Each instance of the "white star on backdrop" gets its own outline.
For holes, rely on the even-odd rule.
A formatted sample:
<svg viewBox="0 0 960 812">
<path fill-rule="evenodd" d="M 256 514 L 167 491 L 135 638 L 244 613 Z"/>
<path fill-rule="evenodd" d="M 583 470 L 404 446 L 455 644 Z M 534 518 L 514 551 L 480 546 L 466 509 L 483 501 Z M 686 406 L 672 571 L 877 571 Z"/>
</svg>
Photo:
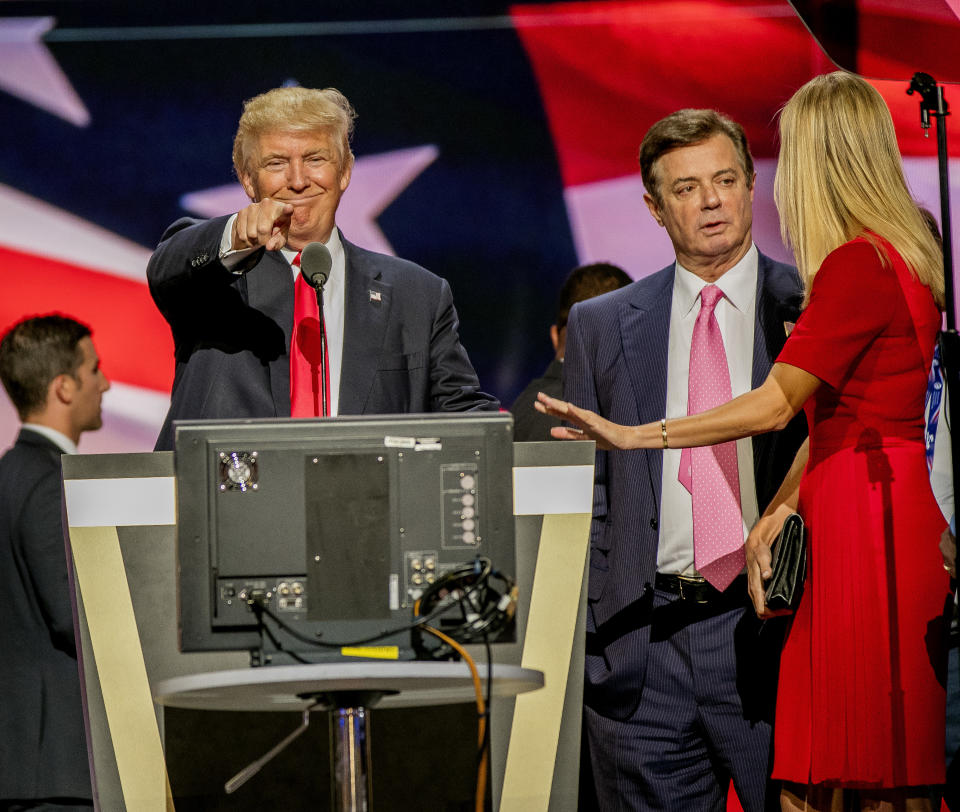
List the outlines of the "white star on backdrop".
<svg viewBox="0 0 960 812">
<path fill-rule="evenodd" d="M 42 41 L 42 36 L 54 27 L 56 21 L 51 17 L 25 17 L 21 18 L 0 18 L 0 89 L 28 102 L 79 127 L 90 125 L 91 117 L 84 104 Z"/>
</svg>

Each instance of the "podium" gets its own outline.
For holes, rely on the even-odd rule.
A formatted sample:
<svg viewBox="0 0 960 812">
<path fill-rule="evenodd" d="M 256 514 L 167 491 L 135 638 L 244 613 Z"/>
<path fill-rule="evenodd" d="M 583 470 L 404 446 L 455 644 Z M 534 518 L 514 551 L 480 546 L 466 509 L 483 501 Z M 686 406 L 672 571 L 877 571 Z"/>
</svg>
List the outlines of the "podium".
<svg viewBox="0 0 960 812">
<path fill-rule="evenodd" d="M 63 457 L 65 512 L 76 604 L 81 675 L 93 768 L 95 800 L 103 810 L 173 810 L 174 796 L 167 774 L 164 750 L 167 716 L 154 702 L 155 686 L 169 680 L 249 667 L 247 652 L 181 653 L 176 645 L 175 492 L 171 452 L 149 454 L 81 455 Z M 533 443 L 514 445 L 514 490 L 518 581 L 517 643 L 494 646 L 494 664 L 543 672 L 545 688 L 516 697 L 498 699 L 491 709 L 491 768 L 494 810 L 572 810 L 576 808 L 582 685 L 586 563 L 592 495 L 593 443 Z M 390 798 L 374 799 L 374 809 L 388 809 Z M 471 647 L 471 655 L 485 662 L 482 647 Z M 260 753 L 274 741 L 266 737 L 260 741 Z M 402 752 L 405 745 L 401 737 L 393 749 Z M 237 770 L 246 763 L 238 755 Z"/>
</svg>

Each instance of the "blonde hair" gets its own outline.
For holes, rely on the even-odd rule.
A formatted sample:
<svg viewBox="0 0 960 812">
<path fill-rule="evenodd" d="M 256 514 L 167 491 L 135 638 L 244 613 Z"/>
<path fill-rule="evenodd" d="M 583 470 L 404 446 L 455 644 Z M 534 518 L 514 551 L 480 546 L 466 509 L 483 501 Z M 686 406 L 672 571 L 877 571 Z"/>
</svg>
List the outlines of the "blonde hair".
<svg viewBox="0 0 960 812">
<path fill-rule="evenodd" d="M 943 257 L 906 185 L 891 115 L 881 95 L 866 81 L 850 73 L 840 71 L 815 77 L 798 90 L 780 113 L 781 150 L 773 188 L 784 242 L 792 248 L 805 284 L 807 298 L 815 274 L 827 255 L 844 243 L 862 235 L 872 242 L 885 266 L 890 262 L 878 242 L 870 237 L 875 234 L 891 244 L 917 279 L 929 288 L 939 306 L 944 304 Z"/>
<path fill-rule="evenodd" d="M 280 87 L 246 100 L 233 144 L 233 164 L 238 177 L 251 172 L 253 156 L 259 136 L 268 132 L 308 132 L 321 131 L 329 134 L 337 151 L 338 164 L 341 172 L 353 163 L 354 157 L 350 145 L 356 113 L 344 95 L 335 88 L 316 89 L 299 87 Z"/>
</svg>

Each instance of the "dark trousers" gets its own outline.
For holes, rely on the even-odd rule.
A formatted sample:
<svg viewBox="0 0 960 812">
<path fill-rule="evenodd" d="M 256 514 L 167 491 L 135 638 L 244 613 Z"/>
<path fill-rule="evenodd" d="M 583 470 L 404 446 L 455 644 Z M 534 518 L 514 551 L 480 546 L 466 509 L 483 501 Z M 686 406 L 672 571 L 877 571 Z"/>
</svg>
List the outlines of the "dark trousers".
<svg viewBox="0 0 960 812">
<path fill-rule="evenodd" d="M 601 810 L 724 810 L 727 791 L 731 780 L 746 812 L 778 809 L 777 793 L 769 780 L 772 757 L 771 734 L 782 623 L 761 624 L 745 606 L 745 590 L 726 605 L 696 604 L 656 590 L 651 619 L 651 638 L 644 674 L 637 675 L 644 688 L 636 710 L 627 721 L 608 719 L 587 707 L 585 717 L 592 769 Z"/>
<path fill-rule="evenodd" d="M 91 799 L 71 798 L 50 798 L 48 799 L 38 799 L 0 800 L 0 812 L 88 812 L 94 807 Z"/>
</svg>

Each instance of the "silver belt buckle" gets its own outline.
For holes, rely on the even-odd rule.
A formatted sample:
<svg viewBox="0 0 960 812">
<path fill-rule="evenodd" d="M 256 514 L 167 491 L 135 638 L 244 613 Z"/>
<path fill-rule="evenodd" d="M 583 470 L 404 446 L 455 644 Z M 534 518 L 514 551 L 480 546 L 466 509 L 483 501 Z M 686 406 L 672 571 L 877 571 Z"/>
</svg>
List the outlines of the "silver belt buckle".
<svg viewBox="0 0 960 812">
<path fill-rule="evenodd" d="M 706 579 L 701 576 L 690 576 L 678 575 L 679 594 L 681 600 L 688 600 L 684 593 L 684 584 L 700 586 L 706 584 Z M 706 604 L 708 601 L 702 597 L 695 600 L 692 597 L 688 599 L 699 604 Z"/>
</svg>

